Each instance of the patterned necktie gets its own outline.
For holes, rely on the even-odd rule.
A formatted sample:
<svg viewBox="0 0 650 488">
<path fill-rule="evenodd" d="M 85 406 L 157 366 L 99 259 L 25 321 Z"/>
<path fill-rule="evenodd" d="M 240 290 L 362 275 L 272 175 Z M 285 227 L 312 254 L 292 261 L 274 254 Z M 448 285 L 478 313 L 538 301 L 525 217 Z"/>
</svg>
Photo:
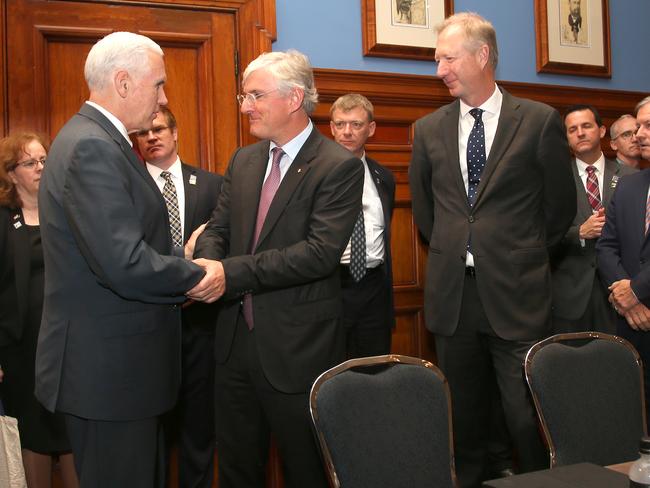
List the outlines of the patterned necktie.
<svg viewBox="0 0 650 488">
<path fill-rule="evenodd" d="M 350 263 L 350 274 L 355 282 L 359 282 L 366 275 L 366 247 L 365 230 L 363 209 L 359 214 L 354 226 L 351 238 Z"/>
<path fill-rule="evenodd" d="M 483 109 L 474 108 L 468 112 L 475 118 L 474 124 L 468 138 L 467 147 L 468 188 L 468 202 L 471 207 L 475 202 L 480 178 L 486 163 L 486 155 L 484 125 L 482 119 Z"/>
<path fill-rule="evenodd" d="M 588 175 L 586 181 L 586 190 L 588 199 L 590 204 L 593 211 L 596 212 L 603 207 L 600 196 L 598 179 L 596 173 L 595 174 L 596 168 L 592 165 L 588 165 L 586 169 Z"/>
<path fill-rule="evenodd" d="M 261 192 L 257 215 L 254 238 L 251 247 L 251 254 L 255 251 L 258 239 L 270 206 L 281 180 L 280 162 L 285 152 L 279 147 L 272 148 L 272 163 L 270 172 L 263 184 Z M 251 294 L 245 294 L 242 303 L 242 311 L 249 330 L 254 328 L 253 306 Z"/>
<path fill-rule="evenodd" d="M 162 193 L 168 210 L 170 227 L 171 234 L 173 243 L 175 247 L 182 247 L 183 243 L 180 216 L 179 212 L 176 188 L 173 182 L 171 173 L 167 171 L 162 171 L 161 176 L 165 179 L 165 183 Z"/>
</svg>

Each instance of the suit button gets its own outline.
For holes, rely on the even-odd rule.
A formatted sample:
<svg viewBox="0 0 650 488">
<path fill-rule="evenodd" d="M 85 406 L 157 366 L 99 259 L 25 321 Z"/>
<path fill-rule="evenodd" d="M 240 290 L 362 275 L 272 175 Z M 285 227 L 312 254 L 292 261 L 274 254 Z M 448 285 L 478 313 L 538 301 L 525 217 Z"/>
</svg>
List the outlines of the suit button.
<svg viewBox="0 0 650 488">
<path fill-rule="evenodd" d="M 474 222 L 474 218 L 471 214 L 468 219 L 470 223 L 473 223 Z"/>
</svg>

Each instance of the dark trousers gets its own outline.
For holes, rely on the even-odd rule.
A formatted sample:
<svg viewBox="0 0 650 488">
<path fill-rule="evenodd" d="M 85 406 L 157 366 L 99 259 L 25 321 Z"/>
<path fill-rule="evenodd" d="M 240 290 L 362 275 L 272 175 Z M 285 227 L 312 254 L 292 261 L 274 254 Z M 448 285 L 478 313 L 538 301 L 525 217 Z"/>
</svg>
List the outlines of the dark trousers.
<svg viewBox="0 0 650 488">
<path fill-rule="evenodd" d="M 460 487 L 479 487 L 482 481 L 488 477 L 488 449 L 492 416 L 492 394 L 489 388 L 496 384 L 499 390 L 507 427 L 515 447 L 520 471 L 525 472 L 549 467 L 549 458 L 540 438 L 534 407 L 524 380 L 523 363 L 526 352 L 535 341 L 512 341 L 501 339 L 491 328 L 478 295 L 475 278 L 467 276 L 464 284 L 461 314 L 457 329 L 451 337 L 436 335 L 436 347 L 439 364 L 449 383 L 451 393 L 456 465 Z"/>
<path fill-rule="evenodd" d="M 215 397 L 216 431 L 219 468 L 219 488 L 265 488 L 265 468 L 268 460 L 269 442 L 271 433 L 280 451 L 286 488 L 326 488 L 328 483 L 312 431 L 308 402 L 308 392 L 289 394 L 277 391 L 266 379 L 256 349 L 265 345 L 256 343 L 255 330 L 249 331 L 243 318 L 240 314 L 230 355 L 225 364 L 217 364 L 215 375 Z"/>
<path fill-rule="evenodd" d="M 359 282 L 355 282 L 349 274 L 349 267 L 341 265 L 341 280 L 343 311 L 343 318 L 342 322 L 346 331 L 346 358 L 355 358 L 390 354 L 392 327 L 393 319 L 390 305 L 391 284 L 386 280 L 384 265 L 367 270 L 366 274 Z"/>
<path fill-rule="evenodd" d="M 593 331 L 603 332 L 610 334 L 616 334 L 616 313 L 608 300 L 609 293 L 601 281 L 598 273 L 596 273 L 591 291 L 591 295 L 586 308 L 582 316 L 576 319 L 569 319 L 553 316 L 553 333 L 557 334 L 559 333 Z"/>
<path fill-rule="evenodd" d="M 131 421 L 102 421 L 85 419 L 68 414 L 65 414 L 66 425 L 74 456 L 75 465 L 81 488 L 114 488 L 118 487 L 141 488 L 161 488 L 164 483 L 164 451 L 161 426 L 159 417 L 155 417 Z"/>
<path fill-rule="evenodd" d="M 208 333 L 200 328 L 184 325 L 182 339 L 182 380 L 177 407 L 165 419 L 165 438 L 168 444 L 167 455 L 172 444 L 176 443 L 178 447 L 178 488 L 210 488 L 213 482 L 214 472 L 215 437 L 214 420 L 214 373 L 215 369 L 214 352 L 214 333 Z"/>
</svg>

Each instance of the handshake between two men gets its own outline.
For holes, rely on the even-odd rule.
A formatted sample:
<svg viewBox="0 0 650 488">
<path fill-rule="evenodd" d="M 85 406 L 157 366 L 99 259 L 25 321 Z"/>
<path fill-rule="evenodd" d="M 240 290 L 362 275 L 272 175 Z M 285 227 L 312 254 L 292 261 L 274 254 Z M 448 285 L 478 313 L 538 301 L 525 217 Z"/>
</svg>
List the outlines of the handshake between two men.
<svg viewBox="0 0 650 488">
<path fill-rule="evenodd" d="M 198 284 L 197 284 L 185 294 L 190 300 L 212 303 L 219 299 L 225 293 L 225 275 L 221 261 L 212 260 L 201 258 L 197 259 L 193 259 L 194 247 L 198 238 L 205 228 L 206 222 L 194 230 L 184 247 L 184 254 L 186 259 L 191 260 L 196 264 L 205 270 L 205 274 Z"/>
</svg>

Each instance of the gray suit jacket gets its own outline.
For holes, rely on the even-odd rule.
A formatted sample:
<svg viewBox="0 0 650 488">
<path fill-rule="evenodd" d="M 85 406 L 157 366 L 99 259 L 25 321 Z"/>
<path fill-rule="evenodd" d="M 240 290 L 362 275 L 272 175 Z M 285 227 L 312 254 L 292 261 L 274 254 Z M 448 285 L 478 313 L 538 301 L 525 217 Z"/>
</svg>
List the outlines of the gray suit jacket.
<svg viewBox="0 0 650 488">
<path fill-rule="evenodd" d="M 184 293 L 200 280 L 204 272 L 191 262 L 173 256 L 166 206 L 157 186 L 126 140 L 104 115 L 86 103 L 61 130 L 52 145 L 39 187 L 39 208 L 45 265 L 44 310 L 36 357 L 36 396 L 45 407 L 89 419 L 110 420 L 131 420 L 154 416 L 170 409 L 175 402 L 180 378 L 180 304 L 185 300 Z"/>
<path fill-rule="evenodd" d="M 560 244 L 557 255 L 557 259 L 554 263 L 552 276 L 553 282 L 553 315 L 564 319 L 575 320 L 579 318 L 584 314 L 590 298 L 594 279 L 600 279 L 597 275 L 595 244 L 598 239 L 587 239 L 583 247 L 579 237 L 579 227 L 592 215 L 592 209 L 587 196 L 584 185 L 578 173 L 575 159 L 570 163 L 576 188 L 577 204 L 577 212 L 572 224 Z M 606 159 L 604 176 L 602 201 L 606 208 L 621 176 L 636 172 L 634 168 L 619 165 L 615 160 Z"/>
<path fill-rule="evenodd" d="M 216 358 L 221 364 L 228 359 L 243 295 L 252 292 L 256 343 L 262 367 L 269 382 L 278 390 L 287 393 L 307 392 L 317 375 L 344 359 L 344 336 L 341 321 L 339 262 L 361 207 L 363 180 L 363 164 L 341 146 L 323 136 L 314 128 L 284 177 L 271 204 L 254 252 L 250 253 L 261 189 L 269 156 L 269 141 L 264 141 L 238 149 L 232 157 L 227 170 L 217 206 L 206 229 L 197 242 L 194 256 L 222 259 L 226 277 L 226 291 L 216 329 Z"/>
<path fill-rule="evenodd" d="M 415 221 L 429 245 L 425 298 L 425 320 L 430 331 L 444 335 L 453 335 L 459 320 L 465 275 L 466 248 L 470 234 L 479 295 L 491 326 L 500 337 L 510 340 L 533 340 L 544 336 L 550 325 L 551 299 L 550 249 L 560 241 L 575 215 L 575 188 L 569 167 L 570 155 L 562 123 L 557 111 L 544 104 L 513 97 L 504 91 L 497 131 L 479 186 L 475 206 L 469 206 L 459 163 L 458 139 L 459 105 L 458 100 L 417 121 L 409 177 Z"/>
</svg>

